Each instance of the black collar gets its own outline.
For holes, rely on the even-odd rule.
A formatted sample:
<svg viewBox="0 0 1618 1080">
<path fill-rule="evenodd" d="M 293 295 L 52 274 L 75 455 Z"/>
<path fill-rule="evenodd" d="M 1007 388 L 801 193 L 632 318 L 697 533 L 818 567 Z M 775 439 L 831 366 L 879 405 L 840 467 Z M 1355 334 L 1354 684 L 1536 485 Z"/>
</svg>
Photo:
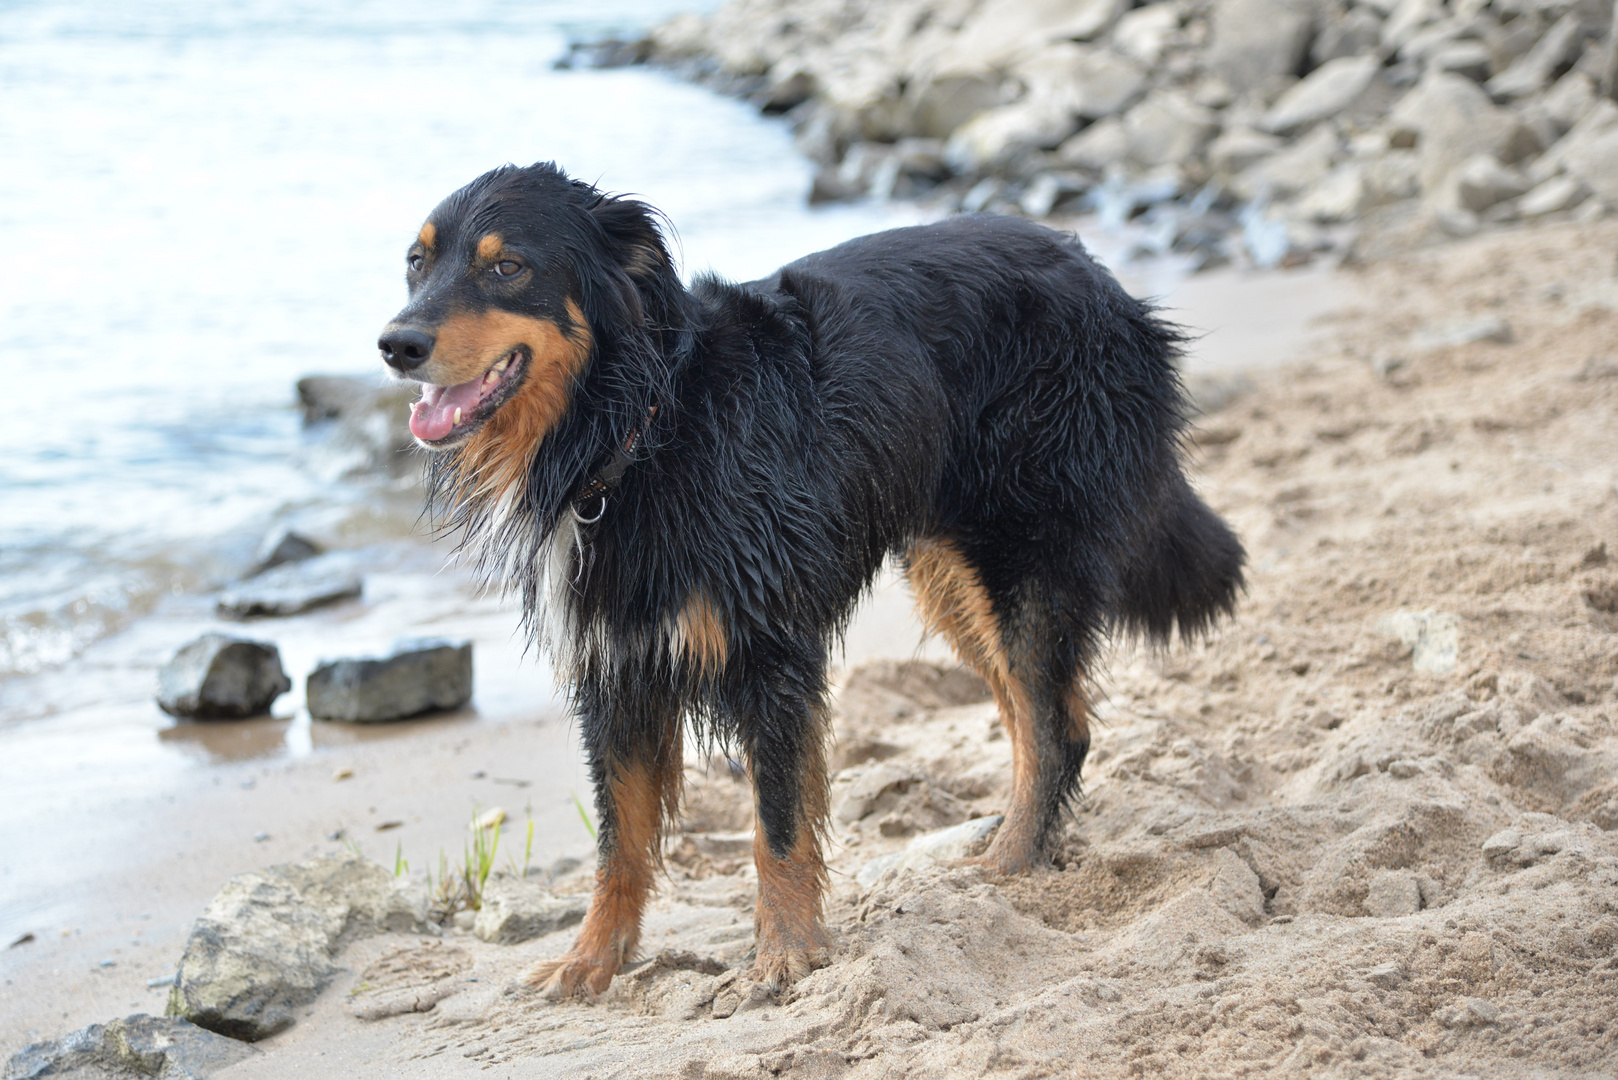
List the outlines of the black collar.
<svg viewBox="0 0 1618 1080">
<path fill-rule="evenodd" d="M 580 525 L 591 525 L 599 521 L 605 512 L 608 496 L 621 482 L 630 467 L 637 459 L 635 449 L 658 412 L 658 405 L 651 405 L 639 425 L 631 431 L 622 447 L 617 448 L 613 456 L 575 495 L 571 501 L 572 514 Z"/>
</svg>

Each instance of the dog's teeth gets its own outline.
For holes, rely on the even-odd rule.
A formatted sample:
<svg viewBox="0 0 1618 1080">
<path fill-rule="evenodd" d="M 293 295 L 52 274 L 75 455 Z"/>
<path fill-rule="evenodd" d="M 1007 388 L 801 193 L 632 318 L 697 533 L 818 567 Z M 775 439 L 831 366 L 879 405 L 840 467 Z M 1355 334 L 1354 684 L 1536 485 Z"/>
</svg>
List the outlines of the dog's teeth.
<svg viewBox="0 0 1618 1080">
<path fill-rule="evenodd" d="M 484 380 L 485 384 L 492 384 L 498 381 L 500 377 L 500 369 L 497 367 L 487 372 Z"/>
<path fill-rule="evenodd" d="M 454 412 L 452 420 L 452 425 L 459 425 L 462 420 L 463 410 L 459 407 L 457 407 Z"/>
</svg>

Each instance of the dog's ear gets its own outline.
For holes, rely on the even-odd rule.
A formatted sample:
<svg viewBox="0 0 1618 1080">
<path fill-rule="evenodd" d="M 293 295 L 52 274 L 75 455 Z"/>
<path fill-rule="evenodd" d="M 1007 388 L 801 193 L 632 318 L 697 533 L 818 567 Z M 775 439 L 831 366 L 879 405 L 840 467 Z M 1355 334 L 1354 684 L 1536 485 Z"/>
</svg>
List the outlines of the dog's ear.
<svg viewBox="0 0 1618 1080">
<path fill-rule="evenodd" d="M 600 200 L 590 212 L 608 236 L 616 262 L 636 282 L 662 274 L 670 269 L 670 261 L 655 211 L 646 204 L 634 199 L 619 197 L 608 197 Z"/>
</svg>

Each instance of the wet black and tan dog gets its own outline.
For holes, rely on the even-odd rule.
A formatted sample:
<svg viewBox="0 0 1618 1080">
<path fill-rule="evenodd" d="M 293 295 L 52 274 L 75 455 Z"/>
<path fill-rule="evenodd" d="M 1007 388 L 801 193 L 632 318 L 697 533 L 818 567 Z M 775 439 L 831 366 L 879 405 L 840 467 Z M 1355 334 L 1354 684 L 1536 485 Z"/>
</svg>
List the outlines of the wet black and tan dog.
<svg viewBox="0 0 1618 1080">
<path fill-rule="evenodd" d="M 409 301 L 379 339 L 385 362 L 424 387 L 410 429 L 430 451 L 433 505 L 490 577 L 519 591 L 530 631 L 557 656 L 582 727 L 600 821 L 596 893 L 574 950 L 533 975 L 553 995 L 600 993 L 633 952 L 665 833 L 678 807 L 686 729 L 738 749 L 755 787 L 758 882 L 755 981 L 781 986 L 827 961 L 823 925 L 828 655 L 884 559 L 899 557 L 925 620 L 991 685 L 1013 748 L 1013 787 L 1005 820 L 982 860 L 996 873 L 1015 873 L 1040 863 L 1077 786 L 1089 742 L 1086 691 L 1096 648 L 1108 632 L 1195 635 L 1231 609 L 1242 582 L 1242 546 L 1188 486 L 1181 467 L 1186 408 L 1175 366 L 1182 337 L 1119 286 L 1072 237 L 1018 219 L 972 216 L 869 236 L 789 264 L 767 279 L 740 285 L 705 277 L 685 288 L 672 265 L 654 210 L 540 166 L 495 169 L 435 208 L 407 254 Z"/>
</svg>

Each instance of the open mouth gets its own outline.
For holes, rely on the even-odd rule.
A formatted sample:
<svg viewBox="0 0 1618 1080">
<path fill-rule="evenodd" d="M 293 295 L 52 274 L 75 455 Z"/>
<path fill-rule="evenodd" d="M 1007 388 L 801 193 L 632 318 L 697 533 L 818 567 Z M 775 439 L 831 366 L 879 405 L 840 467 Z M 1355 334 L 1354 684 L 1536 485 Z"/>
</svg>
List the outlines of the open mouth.
<svg viewBox="0 0 1618 1080">
<path fill-rule="evenodd" d="M 425 385 L 420 399 L 411 405 L 410 430 L 417 439 L 430 445 L 449 445 L 464 437 L 490 416 L 516 392 L 528 367 L 530 353 L 526 346 L 518 346 L 504 355 L 478 378 L 452 386 Z"/>
</svg>

